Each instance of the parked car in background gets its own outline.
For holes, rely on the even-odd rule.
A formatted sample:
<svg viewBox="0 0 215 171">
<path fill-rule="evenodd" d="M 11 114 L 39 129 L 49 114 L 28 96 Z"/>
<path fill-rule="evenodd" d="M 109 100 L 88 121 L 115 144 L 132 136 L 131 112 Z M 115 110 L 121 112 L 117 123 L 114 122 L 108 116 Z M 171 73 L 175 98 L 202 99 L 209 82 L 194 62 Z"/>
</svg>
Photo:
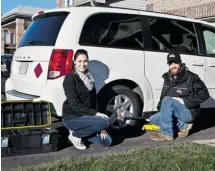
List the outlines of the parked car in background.
<svg viewBox="0 0 215 171">
<path fill-rule="evenodd" d="M 5 83 L 8 78 L 9 78 L 10 74 L 11 66 L 13 55 L 14 54 L 5 54 L 1 55 L 1 94 L 4 94 L 5 92 Z"/>
<path fill-rule="evenodd" d="M 13 57 L 13 54 L 5 54 L 1 55 L 1 66 L 2 70 L 1 68 L 2 74 L 2 76 L 8 78 L 10 75 L 11 65 Z"/>
<path fill-rule="evenodd" d="M 26 31 L 14 55 L 10 77 L 6 82 L 6 96 L 8 100 L 46 100 L 51 102 L 52 106 L 52 114 L 62 117 L 62 105 L 66 98 L 62 86 L 65 75 L 70 72 L 73 56 L 77 49 L 83 49 L 87 50 L 90 58 L 89 69 L 96 81 L 95 84 L 98 95 L 99 110 L 110 116 L 114 110 L 120 116 L 150 117 L 149 113 L 156 111 L 163 85 L 163 81 L 162 74 L 167 71 L 168 67 L 166 61 L 167 54 L 172 51 L 176 51 L 181 54 L 182 60 L 192 72 L 197 73 L 207 86 L 211 96 L 215 99 L 215 27 L 210 23 L 178 16 L 152 12 L 116 8 L 94 7 L 72 7 L 42 11 L 32 17 L 33 21 Z M 115 127 L 139 125 L 137 120 L 127 120 L 123 123 L 119 118 L 119 123 L 116 123 Z"/>
<path fill-rule="evenodd" d="M 5 74 L 3 73 L 7 72 L 7 67 L 5 63 L 6 62 L 1 61 L 1 74 Z"/>
<path fill-rule="evenodd" d="M 11 61 L 13 57 L 13 54 L 4 54 L 2 55 L 1 56 L 1 60 L 6 61 Z"/>
</svg>

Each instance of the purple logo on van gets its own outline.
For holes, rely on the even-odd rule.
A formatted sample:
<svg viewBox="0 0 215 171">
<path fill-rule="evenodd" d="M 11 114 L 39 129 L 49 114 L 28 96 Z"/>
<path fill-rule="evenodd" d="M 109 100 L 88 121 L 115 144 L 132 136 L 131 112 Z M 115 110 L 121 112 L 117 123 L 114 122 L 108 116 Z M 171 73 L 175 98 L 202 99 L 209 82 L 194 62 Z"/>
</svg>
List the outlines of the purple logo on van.
<svg viewBox="0 0 215 171">
<path fill-rule="evenodd" d="M 43 71 L 40 63 L 35 67 L 34 71 L 37 78 L 41 75 Z"/>
</svg>

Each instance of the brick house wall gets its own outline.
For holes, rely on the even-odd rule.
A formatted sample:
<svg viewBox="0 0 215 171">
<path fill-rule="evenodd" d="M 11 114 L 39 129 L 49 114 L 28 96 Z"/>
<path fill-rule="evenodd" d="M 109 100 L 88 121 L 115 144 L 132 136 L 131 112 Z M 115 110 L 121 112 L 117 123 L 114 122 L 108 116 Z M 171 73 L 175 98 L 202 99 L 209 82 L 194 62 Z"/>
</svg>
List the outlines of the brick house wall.
<svg viewBox="0 0 215 171">
<path fill-rule="evenodd" d="M 1 54 L 8 53 L 8 51 L 7 46 L 16 48 L 18 45 L 25 31 L 24 25 L 25 23 L 24 19 L 20 19 L 18 18 L 17 17 L 16 22 L 15 28 L 10 28 L 4 27 L 6 28 L 1 28 Z M 4 32 L 7 31 L 8 35 L 8 41 L 7 43 L 5 39 L 4 41 Z M 14 35 L 14 42 L 11 41 L 12 32 Z"/>
<path fill-rule="evenodd" d="M 1 28 L 1 54 L 4 54 L 4 30 L 5 29 Z"/>
<path fill-rule="evenodd" d="M 163 12 L 172 14 L 181 15 L 192 18 L 200 18 L 212 16 L 215 16 L 215 0 L 172 0 L 147 0 L 147 9 L 159 12 Z"/>
<path fill-rule="evenodd" d="M 24 24 L 24 19 L 21 19 L 17 18 L 16 21 L 16 47 L 17 47 L 25 31 Z"/>
<path fill-rule="evenodd" d="M 95 6 L 101 6 L 106 5 L 104 6 L 120 7 L 124 8 L 139 9 L 146 10 L 146 0 L 105 0 L 105 4 L 103 0 L 96 0 L 93 2 L 97 5 Z M 90 0 L 57 0 L 57 8 L 62 8 L 66 6 L 70 6 L 74 5 L 79 6 L 89 6 L 90 4 Z M 68 5 L 65 5 L 65 1 L 66 3 Z"/>
<path fill-rule="evenodd" d="M 147 10 L 152 11 L 162 12 L 171 14 L 180 15 L 192 18 L 202 18 L 206 17 L 215 16 L 215 0 L 147 0 Z M 65 6 L 65 1 L 67 0 L 57 0 L 57 7 L 60 8 L 61 8 Z M 76 4 L 77 3 L 80 1 L 84 1 L 82 0 L 76 0 Z"/>
<path fill-rule="evenodd" d="M 16 31 L 15 29 L 7 28 L 1 28 L 1 54 L 7 53 L 8 50 L 4 48 L 8 47 L 6 46 L 12 47 L 16 47 Z M 4 35 L 5 31 L 9 34 L 8 35 L 9 42 L 6 42 L 5 38 L 4 40 L 5 33 Z M 14 36 L 14 40 L 12 43 L 11 38 L 13 32 Z"/>
<path fill-rule="evenodd" d="M 57 0 L 57 6 L 56 4 L 57 8 L 64 8 L 65 6 L 65 0 Z"/>
</svg>

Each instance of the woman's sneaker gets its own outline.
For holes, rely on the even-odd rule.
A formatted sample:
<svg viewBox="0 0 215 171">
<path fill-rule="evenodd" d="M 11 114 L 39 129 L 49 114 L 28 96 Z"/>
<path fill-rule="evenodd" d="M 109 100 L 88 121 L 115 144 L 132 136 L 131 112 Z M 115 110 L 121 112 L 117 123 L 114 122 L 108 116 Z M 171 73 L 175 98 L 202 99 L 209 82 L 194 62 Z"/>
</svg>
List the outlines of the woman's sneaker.
<svg viewBox="0 0 215 171">
<path fill-rule="evenodd" d="M 69 131 L 70 133 L 68 137 L 69 140 L 74 146 L 75 147 L 80 150 L 85 150 L 87 148 L 83 143 L 81 138 L 78 138 L 72 135 L 72 132 L 74 131 Z"/>
<path fill-rule="evenodd" d="M 104 146 L 108 147 L 111 146 L 112 142 L 112 138 L 111 138 L 106 130 L 102 130 L 104 131 L 101 131 L 100 136 L 103 142 Z"/>
<path fill-rule="evenodd" d="M 107 135 L 104 139 L 104 144 L 107 148 L 108 147 L 112 145 L 112 139 L 107 132 Z"/>
</svg>

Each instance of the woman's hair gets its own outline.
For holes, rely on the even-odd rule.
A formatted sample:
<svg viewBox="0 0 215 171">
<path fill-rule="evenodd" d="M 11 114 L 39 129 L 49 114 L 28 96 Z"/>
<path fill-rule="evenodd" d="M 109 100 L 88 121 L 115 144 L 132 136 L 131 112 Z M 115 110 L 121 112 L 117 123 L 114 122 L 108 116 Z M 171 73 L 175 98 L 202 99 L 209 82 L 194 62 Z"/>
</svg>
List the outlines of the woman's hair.
<svg viewBox="0 0 215 171">
<path fill-rule="evenodd" d="M 72 73 L 76 73 L 75 67 L 75 63 L 74 62 L 78 57 L 80 55 L 86 55 L 87 59 L 89 60 L 88 52 L 86 50 L 82 49 L 79 49 L 75 52 L 74 57 L 72 62 L 72 66 L 71 71 Z"/>
</svg>

